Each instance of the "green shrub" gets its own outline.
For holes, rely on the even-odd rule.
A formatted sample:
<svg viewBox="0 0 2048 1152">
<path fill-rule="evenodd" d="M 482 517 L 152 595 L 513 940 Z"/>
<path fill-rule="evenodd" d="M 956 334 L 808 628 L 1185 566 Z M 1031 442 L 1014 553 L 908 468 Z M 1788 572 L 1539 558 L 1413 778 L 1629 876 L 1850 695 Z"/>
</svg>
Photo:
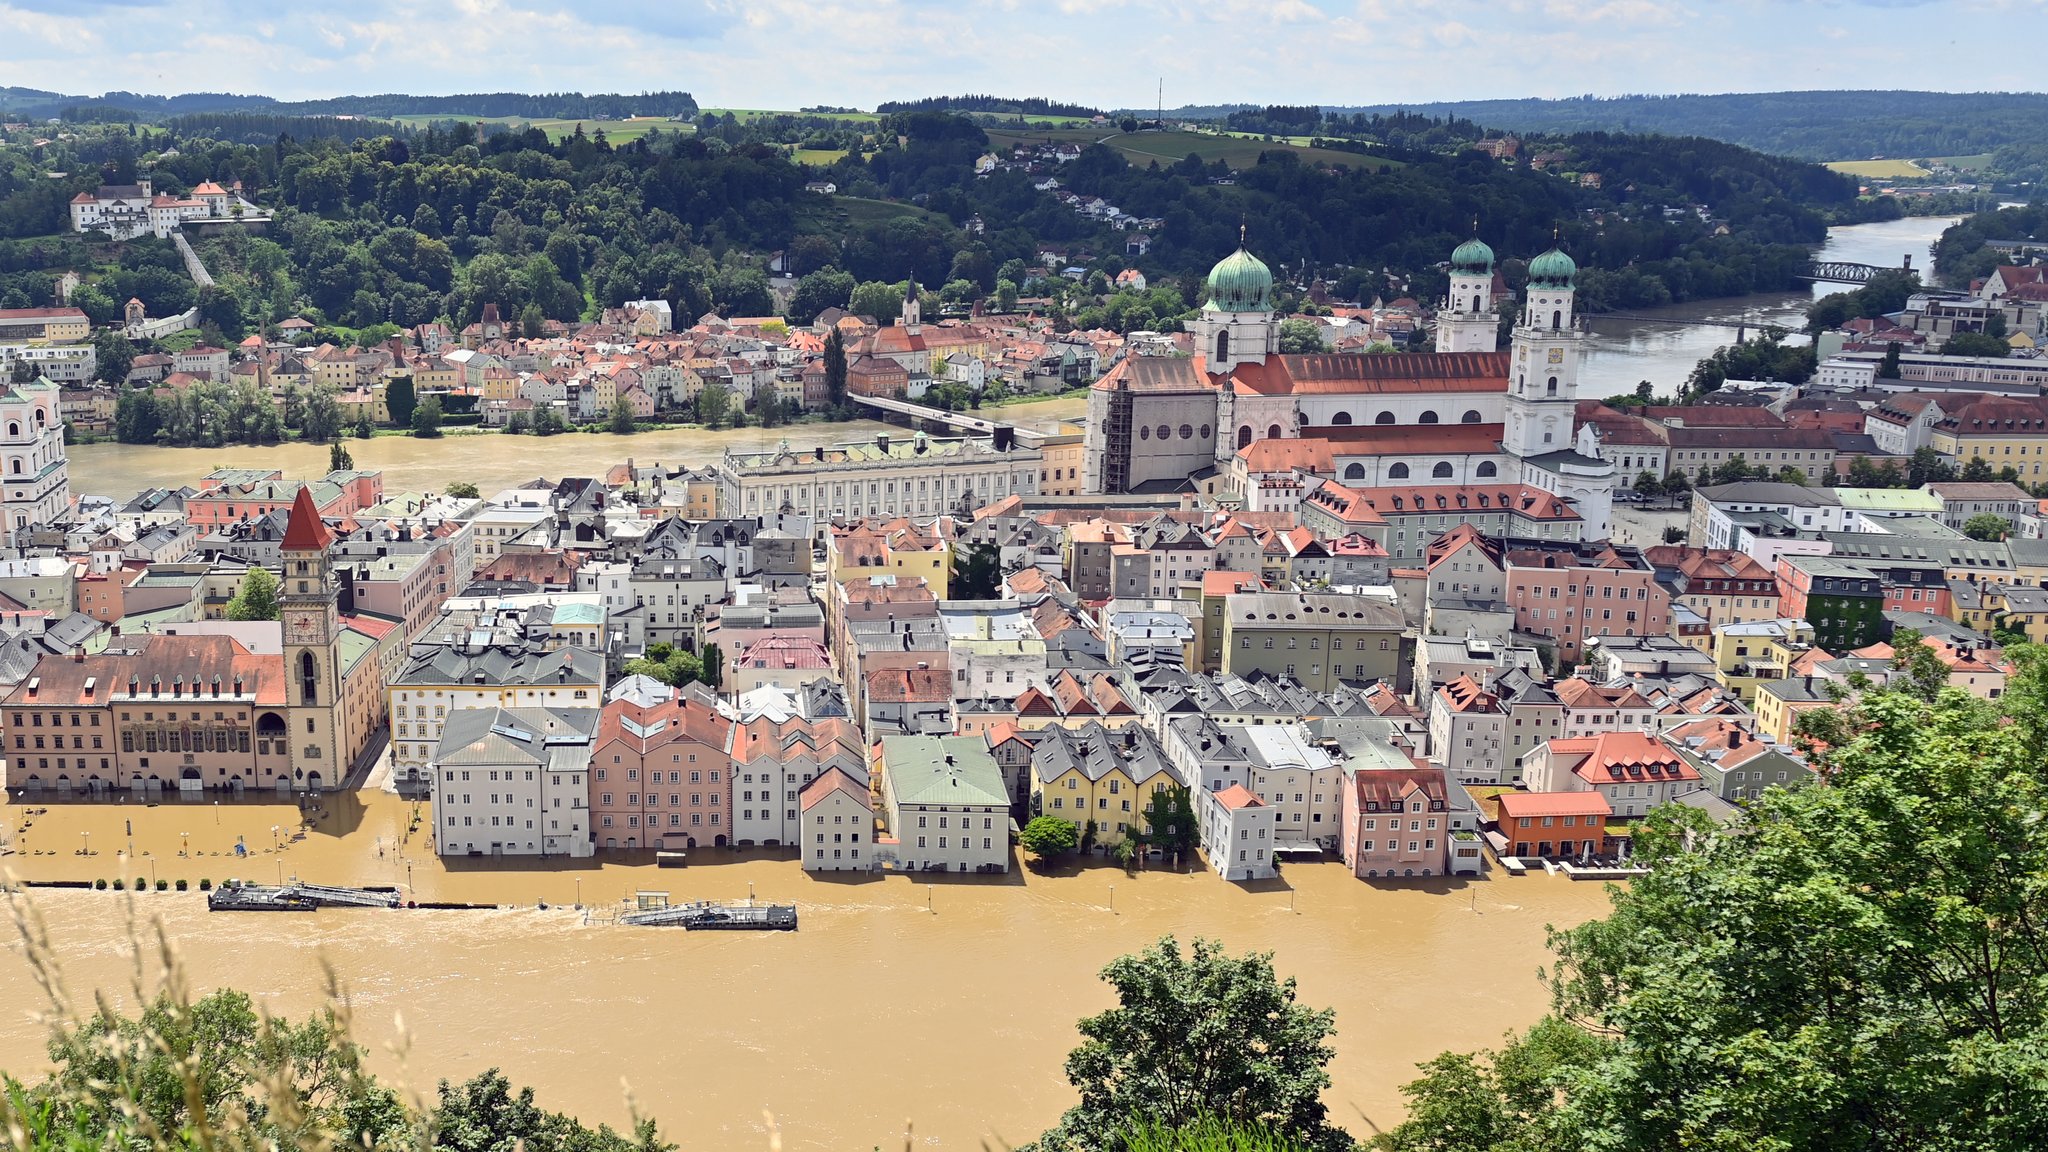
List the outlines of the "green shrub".
<svg viewBox="0 0 2048 1152">
<path fill-rule="evenodd" d="M 155 889 L 160 892 L 167 890 L 169 886 L 168 880 L 158 879 L 154 885 Z"/>
<path fill-rule="evenodd" d="M 182 878 L 175 881 L 175 890 L 179 892 L 187 891 L 188 887 L 188 882 Z"/>
<path fill-rule="evenodd" d="M 147 890 L 149 886 L 148 881 L 142 877 L 137 877 L 133 884 L 134 890 L 139 892 Z"/>
<path fill-rule="evenodd" d="M 210 879 L 205 878 L 201 878 L 198 883 L 199 891 L 209 891 L 212 887 Z"/>
<path fill-rule="evenodd" d="M 117 877 L 112 881 L 111 888 L 116 891 L 121 891 L 125 890 L 125 882 Z"/>
<path fill-rule="evenodd" d="M 108 882 L 103 878 L 95 880 L 94 885 L 94 889 L 105 891 L 108 887 Z M 116 885 L 118 888 L 118 881 Z"/>
</svg>

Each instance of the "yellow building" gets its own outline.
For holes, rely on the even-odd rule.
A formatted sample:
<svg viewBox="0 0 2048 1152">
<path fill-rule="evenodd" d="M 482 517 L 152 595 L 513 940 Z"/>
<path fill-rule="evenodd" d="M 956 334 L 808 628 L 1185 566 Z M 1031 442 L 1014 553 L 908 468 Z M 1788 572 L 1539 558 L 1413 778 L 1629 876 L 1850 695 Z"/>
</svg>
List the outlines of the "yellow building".
<svg viewBox="0 0 2048 1152">
<path fill-rule="evenodd" d="M 1039 494 L 1047 496 L 1077 496 L 1086 494 L 1082 477 L 1085 463 L 1085 438 L 1080 428 L 1063 423 L 1057 432 L 1044 438 L 1040 443 L 1042 453 Z"/>
<path fill-rule="evenodd" d="M 1983 395 L 1972 401 L 1963 403 L 1931 428 L 1930 447 L 1964 465 L 1981 458 L 1995 471 L 2010 467 L 2027 483 L 2039 483 L 2048 464 L 2048 398 Z"/>
<path fill-rule="evenodd" d="M 1055 725 L 1044 729 L 1031 756 L 1031 815 L 1050 815 L 1070 821 L 1089 843 L 1108 848 L 1145 829 L 1143 812 L 1154 796 L 1183 785 L 1155 737 L 1144 727 L 1132 724 L 1113 731 L 1097 723 L 1073 729 Z"/>
<path fill-rule="evenodd" d="M 834 584 L 881 575 L 923 578 L 941 600 L 947 597 L 951 572 L 952 526 L 950 518 L 943 517 L 921 526 L 905 518 L 860 520 L 844 526 L 834 525 L 827 543 L 828 576 Z"/>
<path fill-rule="evenodd" d="M 1799 618 L 1721 624 L 1714 629 L 1712 652 L 1720 683 L 1753 708 L 1761 685 L 1787 677 L 1795 660 L 1813 648 L 1814 627 Z"/>
<path fill-rule="evenodd" d="M 1805 712 L 1839 707 L 1830 683 L 1811 677 L 1791 677 L 1762 683 L 1758 689 L 1753 702 L 1758 734 L 1781 745 L 1791 745 L 1797 718 Z"/>
</svg>

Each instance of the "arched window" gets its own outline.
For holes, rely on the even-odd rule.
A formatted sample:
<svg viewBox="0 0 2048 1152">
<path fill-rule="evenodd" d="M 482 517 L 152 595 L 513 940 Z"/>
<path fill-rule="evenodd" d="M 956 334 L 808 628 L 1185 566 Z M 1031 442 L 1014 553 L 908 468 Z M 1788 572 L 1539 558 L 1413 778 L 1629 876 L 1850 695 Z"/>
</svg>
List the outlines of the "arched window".
<svg viewBox="0 0 2048 1152">
<path fill-rule="evenodd" d="M 300 672 L 303 703 L 307 705 L 318 704 L 318 668 L 314 655 L 309 651 L 302 651 L 300 659 Z"/>
<path fill-rule="evenodd" d="M 1215 346 L 1215 357 L 1218 362 L 1226 362 L 1229 358 L 1229 333 L 1227 329 L 1217 332 Z"/>
<path fill-rule="evenodd" d="M 1390 411 L 1381 411 L 1375 418 L 1374 423 L 1377 425 L 1392 425 L 1396 423 L 1395 415 Z"/>
<path fill-rule="evenodd" d="M 7 426 L 7 434 L 10 439 L 18 438 L 20 434 L 20 426 L 18 422 L 10 421 Z"/>
<path fill-rule="evenodd" d="M 1483 312 L 1482 297 L 1476 294 L 1472 299 L 1472 312 L 1477 313 Z"/>
<path fill-rule="evenodd" d="M 1351 415 L 1347 412 L 1340 411 L 1333 416 L 1331 422 L 1333 426 L 1348 426 L 1353 423 Z"/>
<path fill-rule="evenodd" d="M 1397 480 L 1409 478 L 1409 469 L 1406 464 L 1397 462 L 1388 469 L 1388 478 Z"/>
<path fill-rule="evenodd" d="M 1561 328 L 1561 310 L 1553 310 L 1551 321 L 1551 329 L 1556 330 Z"/>
<path fill-rule="evenodd" d="M 1269 426 L 1266 435 L 1267 439 L 1277 439 L 1282 437 L 1281 428 L 1277 423 Z"/>
<path fill-rule="evenodd" d="M 17 457 L 10 460 L 10 473 L 17 475 L 22 474 L 22 460 Z"/>
<path fill-rule="evenodd" d="M 1492 478 L 1497 476 L 1497 467 L 1493 461 L 1483 461 L 1477 466 L 1476 476 L 1480 478 Z"/>
<path fill-rule="evenodd" d="M 1358 463 L 1352 463 L 1345 468 L 1344 475 L 1345 480 L 1361 480 L 1365 478 L 1366 472 L 1364 466 Z"/>
<path fill-rule="evenodd" d="M 1450 479 L 1453 475 L 1453 467 L 1447 462 L 1440 462 L 1432 469 L 1432 477 L 1436 479 Z"/>
<path fill-rule="evenodd" d="M 1461 416 L 1461 423 L 1466 424 L 1477 424 L 1481 422 L 1481 413 L 1477 410 L 1468 410 Z"/>
<path fill-rule="evenodd" d="M 1241 449 L 1247 447 L 1251 444 L 1253 435 L 1251 427 L 1247 425 L 1240 427 L 1237 436 L 1237 447 Z"/>
<path fill-rule="evenodd" d="M 48 418 L 47 413 L 43 408 L 39 407 L 35 410 L 35 420 L 38 428 L 46 426 Z"/>
<path fill-rule="evenodd" d="M 1554 376 L 1548 378 L 1546 389 L 1546 395 L 1552 397 L 1557 396 L 1558 384 L 1558 378 Z"/>
<path fill-rule="evenodd" d="M 1440 421 L 1437 413 L 1432 410 L 1425 410 L 1418 418 L 1418 424 L 1427 425 L 1431 425 L 1438 424 Z"/>
</svg>

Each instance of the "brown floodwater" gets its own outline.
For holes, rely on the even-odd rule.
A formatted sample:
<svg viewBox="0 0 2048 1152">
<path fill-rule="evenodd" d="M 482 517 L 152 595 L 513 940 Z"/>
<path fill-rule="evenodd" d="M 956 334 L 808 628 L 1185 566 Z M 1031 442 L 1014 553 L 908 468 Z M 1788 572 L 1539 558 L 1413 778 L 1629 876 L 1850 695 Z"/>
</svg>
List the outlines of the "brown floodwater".
<svg viewBox="0 0 2048 1152">
<path fill-rule="evenodd" d="M 127 905 L 163 924 L 195 989 L 239 986 L 279 1013 L 300 1014 L 320 1004 L 329 965 L 351 995 L 359 1038 L 373 1050 L 379 1071 L 421 1090 L 495 1066 L 538 1088 L 541 1103 L 595 1121 L 626 1122 L 626 1092 L 686 1148 L 766 1148 L 764 1112 L 772 1112 L 790 1149 L 893 1147 L 910 1119 L 922 1146 L 960 1148 L 1031 1139 L 1074 1100 L 1060 1070 L 1078 1019 L 1111 1003 L 1098 969 L 1166 933 L 1274 952 L 1280 973 L 1299 978 L 1302 1002 L 1337 1010 L 1332 1115 L 1362 1137 L 1398 1118 L 1414 1065 L 1444 1049 L 1489 1046 L 1542 1013 L 1545 926 L 1576 924 L 1605 910 L 1603 887 L 1539 875 L 1378 886 L 1350 879 L 1337 864 L 1289 864 L 1284 881 L 1250 887 L 1192 875 L 1091 868 L 1056 876 L 959 877 L 929 886 L 906 877 L 817 880 L 780 855 L 695 853 L 686 869 L 655 869 L 647 856 L 489 868 L 440 863 L 409 830 L 416 807 L 391 795 L 329 796 L 311 818 L 289 803 L 13 803 L 0 808 L 10 853 L 0 863 L 22 879 L 187 878 L 196 890 L 140 895 L 29 888 L 75 998 L 101 989 L 123 1006 L 133 1002 Z M 513 904 L 490 911 L 322 911 L 311 915 L 208 914 L 197 879 L 273 882 L 283 875 L 319 882 L 406 885 L 418 899 Z M 643 889 L 683 898 L 795 900 L 803 926 L 795 933 L 698 933 L 606 923 L 624 899 Z M 45 1068 L 39 995 L 18 940 L 0 954 L 0 1069 L 32 1077 Z M 565 909 L 581 897 L 592 916 Z"/>
<path fill-rule="evenodd" d="M 357 468 L 384 470 L 388 491 L 439 491 L 457 481 L 472 481 L 487 495 L 537 477 L 591 476 L 630 458 L 641 464 L 704 466 L 715 463 L 727 449 L 756 450 L 771 448 L 786 438 L 796 447 L 863 439 L 894 428 L 884 423 L 864 421 L 708 431 L 696 428 L 665 429 L 624 436 L 576 433 L 545 437 L 507 437 L 496 434 L 450 435 L 428 441 L 393 435 L 345 442 Z M 124 501 L 145 488 L 188 485 L 218 467 L 277 468 L 290 478 L 325 474 L 330 454 L 326 445 L 301 443 L 213 448 L 177 448 L 97 443 L 69 447 L 71 492 L 105 496 Z M 1034 427 L 1047 427 L 1084 414 L 1085 399 L 1066 398 L 991 408 L 975 414 Z"/>
</svg>

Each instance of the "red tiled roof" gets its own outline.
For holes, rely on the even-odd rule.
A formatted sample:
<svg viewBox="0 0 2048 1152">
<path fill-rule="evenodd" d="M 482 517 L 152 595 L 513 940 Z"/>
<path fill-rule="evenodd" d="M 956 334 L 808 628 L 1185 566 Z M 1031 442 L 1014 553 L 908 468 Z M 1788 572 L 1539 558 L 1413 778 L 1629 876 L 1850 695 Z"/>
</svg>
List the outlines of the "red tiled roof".
<svg viewBox="0 0 2048 1152">
<path fill-rule="evenodd" d="M 1605 797 L 1597 791 L 1535 793 L 1513 792 L 1499 794 L 1498 801 L 1500 819 L 1504 822 L 1511 818 L 1590 814 L 1604 817 L 1612 814 L 1611 806 Z"/>
<path fill-rule="evenodd" d="M 1242 784 L 1234 784 L 1214 794 L 1214 799 L 1226 810 L 1235 811 L 1249 808 L 1264 807 L 1264 802 Z"/>
<path fill-rule="evenodd" d="M 314 501 L 309 487 L 300 486 L 289 514 L 287 529 L 281 546 L 284 551 L 325 552 L 333 541 L 333 533 L 324 522 Z"/>
</svg>

